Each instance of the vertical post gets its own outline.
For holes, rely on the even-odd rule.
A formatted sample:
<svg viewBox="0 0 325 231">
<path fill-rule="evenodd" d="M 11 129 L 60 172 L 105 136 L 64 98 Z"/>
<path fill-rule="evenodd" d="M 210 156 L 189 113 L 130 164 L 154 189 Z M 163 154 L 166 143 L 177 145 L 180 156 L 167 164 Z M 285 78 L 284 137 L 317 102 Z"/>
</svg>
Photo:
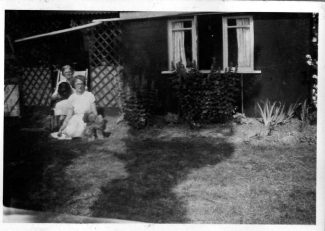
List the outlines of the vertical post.
<svg viewBox="0 0 325 231">
<path fill-rule="evenodd" d="M 244 114 L 244 101 L 243 86 L 243 74 L 242 72 L 240 78 L 241 84 L 241 113 Z"/>
</svg>

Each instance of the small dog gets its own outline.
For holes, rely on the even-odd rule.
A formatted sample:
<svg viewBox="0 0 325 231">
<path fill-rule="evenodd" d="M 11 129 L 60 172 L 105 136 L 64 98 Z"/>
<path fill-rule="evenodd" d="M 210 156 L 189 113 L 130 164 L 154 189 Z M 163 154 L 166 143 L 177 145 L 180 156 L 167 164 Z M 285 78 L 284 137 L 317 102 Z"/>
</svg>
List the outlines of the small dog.
<svg viewBox="0 0 325 231">
<path fill-rule="evenodd" d="M 103 133 L 105 128 L 105 121 L 101 115 L 96 115 L 92 113 L 86 113 L 83 118 L 84 122 L 86 123 L 86 127 L 84 133 L 84 138 L 86 138 L 89 140 L 87 141 L 92 141 L 96 139 L 103 139 L 104 137 Z"/>
</svg>

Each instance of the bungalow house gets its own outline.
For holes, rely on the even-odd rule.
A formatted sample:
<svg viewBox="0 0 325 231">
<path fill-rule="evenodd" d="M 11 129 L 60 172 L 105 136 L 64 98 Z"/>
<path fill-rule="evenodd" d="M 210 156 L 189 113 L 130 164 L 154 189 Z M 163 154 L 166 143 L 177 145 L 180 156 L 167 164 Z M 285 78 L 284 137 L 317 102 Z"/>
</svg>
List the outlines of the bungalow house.
<svg viewBox="0 0 325 231">
<path fill-rule="evenodd" d="M 118 12 L 100 13 L 82 12 L 88 18 L 75 25 L 70 24 L 68 29 L 60 27 L 48 32 L 36 33 L 26 36 L 17 36 L 11 40 L 16 53 L 20 53 L 27 59 L 25 54 L 30 54 L 30 47 L 46 48 L 50 53 L 45 54 L 37 49 L 33 49 L 35 59 L 30 66 L 20 62 L 24 67 L 21 82 L 22 103 L 26 106 L 41 105 L 49 105 L 49 96 L 51 89 L 49 79 L 53 78 L 53 65 L 60 65 L 70 61 L 75 62 L 77 69 L 89 68 L 90 87 L 97 99 L 97 104 L 102 107 L 119 107 L 118 100 L 120 96 L 116 89 L 122 78 L 126 82 L 145 82 L 158 90 L 158 97 L 159 113 L 165 113 L 169 111 L 175 111 L 177 100 L 168 84 L 167 79 L 173 74 L 175 63 L 180 61 L 187 66 L 195 63 L 202 73 L 209 73 L 212 61 L 223 71 L 230 66 L 237 66 L 242 78 L 242 103 L 240 107 L 246 114 L 253 115 L 256 102 L 267 99 L 290 103 L 309 97 L 310 88 L 306 74 L 305 56 L 313 51 L 311 40 L 312 32 L 312 13 L 260 13 L 242 12 L 238 13 L 202 12 Z M 70 23 L 76 17 L 76 13 L 69 13 Z M 57 15 L 54 22 L 62 22 Z M 42 57 L 48 61 L 44 64 L 41 60 Z M 65 49 L 71 52 L 66 54 Z M 38 25 L 43 23 L 38 20 Z M 77 62 L 73 59 L 78 57 Z"/>
<path fill-rule="evenodd" d="M 124 61 L 123 66 L 134 74 L 140 67 L 146 70 L 147 76 L 161 83 L 173 72 L 173 65 L 181 60 L 186 66 L 194 62 L 202 73 L 209 73 L 213 58 L 222 71 L 229 66 L 238 66 L 238 72 L 243 76 L 243 94 L 242 105 L 244 112 L 251 115 L 255 113 L 256 102 L 267 99 L 290 103 L 309 97 L 310 87 L 307 83 L 305 58 L 312 50 L 311 38 L 312 30 L 312 14 L 304 13 L 199 13 L 175 13 L 171 14 L 157 13 L 155 18 L 147 18 L 151 13 L 121 12 L 120 17 L 135 18 L 122 22 L 122 40 L 125 47 Z M 171 89 L 163 88 L 161 96 L 164 107 L 172 111 L 175 100 L 170 93 Z"/>
</svg>

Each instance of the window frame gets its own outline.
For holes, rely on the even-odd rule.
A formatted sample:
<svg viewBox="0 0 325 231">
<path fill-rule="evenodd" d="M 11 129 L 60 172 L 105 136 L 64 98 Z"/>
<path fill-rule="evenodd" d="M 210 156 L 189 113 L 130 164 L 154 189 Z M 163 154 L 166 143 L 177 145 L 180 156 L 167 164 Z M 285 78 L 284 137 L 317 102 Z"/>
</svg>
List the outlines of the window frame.
<svg viewBox="0 0 325 231">
<path fill-rule="evenodd" d="M 249 15 L 242 15 L 238 16 L 223 16 L 222 19 L 223 40 L 223 69 L 229 68 L 228 67 L 228 59 L 229 55 L 228 54 L 228 29 L 231 28 L 237 28 L 248 27 L 250 30 L 250 41 L 251 61 L 250 59 L 251 66 L 249 67 L 238 67 L 238 71 L 241 72 L 247 72 L 254 71 L 254 29 L 253 16 Z M 228 23 L 228 19 L 237 19 L 240 18 L 248 18 L 249 20 L 249 26 L 228 26 L 227 21 Z"/>
<path fill-rule="evenodd" d="M 191 30 L 192 42 L 192 61 L 195 61 L 196 65 L 198 63 L 197 46 L 198 48 L 197 41 L 197 16 L 194 16 L 190 18 L 181 18 L 168 20 L 167 32 L 168 36 L 168 70 L 172 70 L 173 53 L 172 38 L 173 38 L 172 35 L 173 31 L 177 30 L 181 30 L 185 31 L 187 30 Z M 174 29 L 172 28 L 172 24 L 176 22 L 187 22 L 185 21 L 190 21 L 192 24 L 191 28 L 178 29 Z"/>
</svg>

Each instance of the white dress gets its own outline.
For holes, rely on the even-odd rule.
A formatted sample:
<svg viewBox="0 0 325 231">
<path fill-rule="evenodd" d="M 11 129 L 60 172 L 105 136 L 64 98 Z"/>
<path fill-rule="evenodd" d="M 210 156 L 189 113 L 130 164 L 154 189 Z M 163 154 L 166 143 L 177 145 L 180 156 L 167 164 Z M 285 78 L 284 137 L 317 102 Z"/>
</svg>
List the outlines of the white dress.
<svg viewBox="0 0 325 231">
<path fill-rule="evenodd" d="M 59 115 L 67 115 L 68 111 L 70 108 L 70 107 L 69 103 L 67 99 L 65 99 L 56 103 L 54 109 L 54 115 L 58 116 Z M 52 96 L 52 97 L 57 98 L 59 94 L 58 93 L 58 87 L 61 83 L 65 82 L 70 84 L 70 82 L 65 78 L 67 77 L 61 76 L 61 81 L 59 82 L 58 83 L 54 92 Z M 75 91 L 72 87 L 72 91 L 74 92 Z"/>
<path fill-rule="evenodd" d="M 83 117 L 85 113 L 87 113 L 91 112 L 91 105 L 95 102 L 95 98 L 93 94 L 91 92 L 85 91 L 83 94 L 79 95 L 75 93 L 72 94 L 67 100 L 70 106 L 73 110 L 73 115 L 68 122 L 67 127 L 62 132 L 71 137 L 81 137 L 86 127 L 86 123 L 83 121 Z"/>
</svg>

